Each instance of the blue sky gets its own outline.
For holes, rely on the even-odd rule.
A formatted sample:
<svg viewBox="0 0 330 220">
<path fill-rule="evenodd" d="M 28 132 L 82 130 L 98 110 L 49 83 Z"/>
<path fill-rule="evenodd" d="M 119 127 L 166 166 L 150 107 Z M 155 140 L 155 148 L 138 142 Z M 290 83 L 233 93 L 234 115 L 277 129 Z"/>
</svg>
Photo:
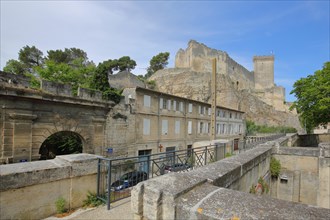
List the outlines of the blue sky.
<svg viewBox="0 0 330 220">
<path fill-rule="evenodd" d="M 253 69 L 252 59 L 254 55 L 270 55 L 272 51 L 275 55 L 275 83 L 286 88 L 286 101 L 294 101 L 294 96 L 289 94 L 295 81 L 310 74 L 321 68 L 325 62 L 330 60 L 329 13 L 330 9 L 329 1 L 85 1 L 11 1 L 1 0 L 1 70 L 9 59 L 18 59 L 18 50 L 27 45 L 37 47 L 46 55 L 47 50 L 60 49 L 75 47 L 82 49 L 87 52 L 89 59 L 93 60 L 96 64 L 105 60 L 129 56 L 137 62 L 137 66 L 133 73 L 138 74 L 144 74 L 151 58 L 161 52 L 170 52 L 170 61 L 168 67 L 174 67 L 174 60 L 176 52 L 181 48 L 185 49 L 189 40 L 193 39 L 215 49 L 225 51 L 234 59 L 249 70 Z"/>
</svg>

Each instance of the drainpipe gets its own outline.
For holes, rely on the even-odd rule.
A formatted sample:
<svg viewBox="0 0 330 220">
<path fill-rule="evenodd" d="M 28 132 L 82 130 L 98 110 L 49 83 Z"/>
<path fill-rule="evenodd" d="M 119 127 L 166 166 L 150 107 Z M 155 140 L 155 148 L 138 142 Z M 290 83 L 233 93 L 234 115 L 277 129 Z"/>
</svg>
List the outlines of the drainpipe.
<svg viewBox="0 0 330 220">
<path fill-rule="evenodd" d="M 2 149 L 2 153 L 1 157 L 2 157 L 4 152 L 3 153 L 4 148 L 3 150 L 4 145 L 3 140 L 4 142 L 4 138 L 5 122 L 5 118 L 6 110 L 5 112 L 6 107 L 4 104 L 2 107 L 2 120 L 3 124 L 2 126 L 2 130 L 0 131 L 2 135 L 1 134 L 0 147 Z"/>
<path fill-rule="evenodd" d="M 158 109 L 157 113 L 158 125 L 157 123 L 158 131 L 157 144 L 157 148 L 159 151 L 160 153 L 160 147 L 159 149 L 160 143 L 161 132 L 160 119 L 160 98 L 162 97 L 162 93 L 160 93 L 160 95 L 158 97 L 158 104 L 157 109 Z"/>
</svg>

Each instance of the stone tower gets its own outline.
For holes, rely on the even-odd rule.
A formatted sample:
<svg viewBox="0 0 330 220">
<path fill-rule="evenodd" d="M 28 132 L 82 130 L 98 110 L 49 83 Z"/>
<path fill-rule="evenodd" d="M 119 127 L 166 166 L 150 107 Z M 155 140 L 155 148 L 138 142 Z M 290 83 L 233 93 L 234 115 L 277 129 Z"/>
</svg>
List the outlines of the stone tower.
<svg viewBox="0 0 330 220">
<path fill-rule="evenodd" d="M 272 55 L 270 56 L 255 56 L 253 57 L 254 67 L 254 74 L 255 88 L 258 89 L 264 89 L 273 88 L 274 86 L 274 56 Z"/>
</svg>

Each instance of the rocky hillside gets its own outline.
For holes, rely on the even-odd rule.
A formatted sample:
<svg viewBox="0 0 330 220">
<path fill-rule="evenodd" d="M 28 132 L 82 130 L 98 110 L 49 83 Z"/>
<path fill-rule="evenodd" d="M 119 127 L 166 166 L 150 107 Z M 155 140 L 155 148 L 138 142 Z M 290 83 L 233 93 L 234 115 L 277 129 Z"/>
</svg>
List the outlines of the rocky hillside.
<svg viewBox="0 0 330 220">
<path fill-rule="evenodd" d="M 246 113 L 246 118 L 253 121 L 258 124 L 271 126 L 276 125 L 295 127 L 298 131 L 302 131 L 297 114 L 289 111 L 279 111 L 259 99 L 252 90 L 238 90 L 236 84 L 231 80 L 229 76 L 222 74 L 217 74 L 217 105 L 240 110 Z M 181 68 L 171 68 L 169 69 L 161 70 L 152 75 L 149 80 L 155 80 L 156 82 L 157 90 L 178 96 L 210 103 L 211 101 L 211 92 L 210 83 L 211 73 L 197 72 L 191 71 L 188 67 L 187 69 Z"/>
</svg>

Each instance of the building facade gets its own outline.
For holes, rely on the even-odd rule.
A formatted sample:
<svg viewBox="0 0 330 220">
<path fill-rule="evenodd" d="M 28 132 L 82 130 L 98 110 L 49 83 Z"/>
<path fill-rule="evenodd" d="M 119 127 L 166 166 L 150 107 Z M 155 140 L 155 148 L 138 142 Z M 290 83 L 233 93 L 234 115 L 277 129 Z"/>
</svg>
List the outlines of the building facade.
<svg viewBox="0 0 330 220">
<path fill-rule="evenodd" d="M 108 117 L 108 147 L 108 157 L 136 156 L 187 149 L 204 145 L 209 145 L 215 141 L 211 139 L 211 105 L 207 103 L 180 97 L 143 88 L 138 87 L 136 88 L 127 88 L 122 92 L 125 97 L 124 104 L 115 107 L 111 117 Z M 243 138 L 245 132 L 245 127 L 244 112 L 239 111 L 218 106 L 216 109 L 216 139 L 227 141 L 232 148 L 238 149 L 238 141 Z"/>
</svg>

